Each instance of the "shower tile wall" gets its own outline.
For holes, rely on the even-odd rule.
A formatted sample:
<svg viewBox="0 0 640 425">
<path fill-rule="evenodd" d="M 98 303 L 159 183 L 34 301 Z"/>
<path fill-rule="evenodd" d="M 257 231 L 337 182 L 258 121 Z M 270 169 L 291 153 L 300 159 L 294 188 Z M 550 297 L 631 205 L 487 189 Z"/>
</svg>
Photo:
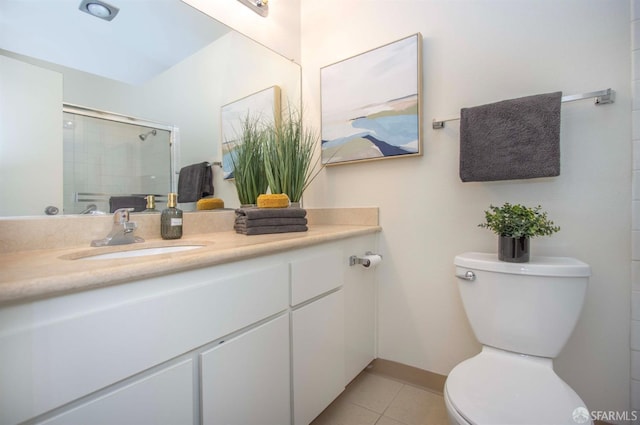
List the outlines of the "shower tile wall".
<svg viewBox="0 0 640 425">
<path fill-rule="evenodd" d="M 632 82 L 633 94 L 632 117 L 633 159 L 632 212 L 632 284 L 631 289 L 632 293 L 631 320 L 631 402 L 631 408 L 635 410 L 640 409 L 640 0 L 631 0 L 632 68 Z"/>
<path fill-rule="evenodd" d="M 148 132 L 149 128 L 106 120 L 65 113 L 63 117 L 64 175 L 64 214 L 78 213 L 84 210 L 90 204 L 96 204 L 99 211 L 109 212 L 109 197 L 137 194 L 147 194 L 166 195 L 170 187 L 170 148 L 168 131 L 158 130 L 155 136 L 150 135 L 143 142 L 138 135 Z"/>
</svg>

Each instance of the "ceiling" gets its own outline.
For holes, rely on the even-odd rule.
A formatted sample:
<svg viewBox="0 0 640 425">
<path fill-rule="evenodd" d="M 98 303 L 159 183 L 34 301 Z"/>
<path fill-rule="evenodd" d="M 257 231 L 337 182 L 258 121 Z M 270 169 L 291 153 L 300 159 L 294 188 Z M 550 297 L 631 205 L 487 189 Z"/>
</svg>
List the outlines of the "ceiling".
<svg viewBox="0 0 640 425">
<path fill-rule="evenodd" d="M 118 15 L 109 22 L 79 11 L 80 0 L 0 0 L 0 48 L 5 50 L 136 85 L 151 79 L 209 44 L 229 31 L 228 27 L 205 15 L 179 0 L 107 0 L 108 3 L 120 9 Z"/>
</svg>

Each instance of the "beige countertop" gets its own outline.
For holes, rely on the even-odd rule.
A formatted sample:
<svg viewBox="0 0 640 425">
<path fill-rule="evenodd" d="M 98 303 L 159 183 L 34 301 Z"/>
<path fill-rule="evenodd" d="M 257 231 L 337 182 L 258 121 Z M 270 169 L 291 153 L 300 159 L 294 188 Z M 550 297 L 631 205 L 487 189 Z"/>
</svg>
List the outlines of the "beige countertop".
<svg viewBox="0 0 640 425">
<path fill-rule="evenodd" d="M 7 304 L 54 296 L 61 294 L 85 290 L 183 271 L 241 260 L 351 237 L 379 232 L 381 228 L 377 224 L 377 209 L 374 222 L 352 224 L 354 220 L 347 220 L 323 219 L 317 215 L 311 215 L 308 232 L 248 236 L 237 234 L 233 231 L 217 231 L 205 233 L 189 234 L 178 240 L 168 241 L 157 238 L 146 238 L 146 242 L 129 245 L 93 248 L 86 244 L 69 247 L 19 250 L 0 254 L 0 304 Z M 117 251 L 175 245 L 202 245 L 202 247 L 186 251 L 159 254 L 150 256 L 116 259 L 82 260 L 85 256 Z"/>
</svg>

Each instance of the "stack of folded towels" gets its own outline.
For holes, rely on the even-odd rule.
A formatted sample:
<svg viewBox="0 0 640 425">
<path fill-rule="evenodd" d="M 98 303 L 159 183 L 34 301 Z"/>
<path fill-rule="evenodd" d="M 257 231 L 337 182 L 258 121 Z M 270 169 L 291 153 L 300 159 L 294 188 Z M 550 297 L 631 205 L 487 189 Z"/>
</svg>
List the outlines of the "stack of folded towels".
<svg viewBox="0 0 640 425">
<path fill-rule="evenodd" d="M 240 234 L 253 235 L 295 232 L 303 232 L 308 230 L 306 215 L 306 210 L 301 208 L 275 207 L 252 207 L 250 208 L 240 208 L 235 210 L 236 216 L 234 227 L 235 231 Z M 258 205 L 262 204 L 259 201 Z"/>
</svg>

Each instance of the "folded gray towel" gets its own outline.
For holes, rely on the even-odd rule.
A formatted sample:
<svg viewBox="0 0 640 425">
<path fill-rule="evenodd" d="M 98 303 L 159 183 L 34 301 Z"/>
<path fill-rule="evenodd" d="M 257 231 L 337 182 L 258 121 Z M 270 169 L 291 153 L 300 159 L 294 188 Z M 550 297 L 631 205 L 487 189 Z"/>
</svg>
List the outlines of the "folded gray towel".
<svg viewBox="0 0 640 425">
<path fill-rule="evenodd" d="M 133 208 L 134 212 L 138 212 L 146 210 L 146 201 L 144 197 L 140 196 L 112 196 L 109 200 L 109 204 L 110 212 L 112 213 L 121 208 Z"/>
<path fill-rule="evenodd" d="M 287 218 L 306 217 L 306 210 L 301 208 L 240 208 L 235 210 L 236 217 L 246 216 L 249 219 L 274 218 Z"/>
<path fill-rule="evenodd" d="M 237 216 L 235 222 L 235 226 L 250 227 L 270 226 L 291 225 L 307 225 L 307 219 L 303 217 L 287 217 L 250 219 L 245 216 Z"/>
<path fill-rule="evenodd" d="M 267 226 L 249 227 L 245 229 L 236 229 L 236 233 L 248 235 L 275 234 L 276 233 L 303 232 L 308 230 L 307 225 L 281 225 L 279 226 Z"/>
<path fill-rule="evenodd" d="M 203 162 L 183 167 L 179 172 L 178 187 L 178 202 L 182 203 L 187 202 L 195 202 L 204 197 L 214 195 L 212 169 L 208 162 Z"/>
<path fill-rule="evenodd" d="M 560 109 L 562 92 L 555 92 L 504 101 L 470 108 L 461 108 L 460 139 L 460 177 L 463 182 L 521 179 L 555 176 L 560 175 Z"/>
</svg>

